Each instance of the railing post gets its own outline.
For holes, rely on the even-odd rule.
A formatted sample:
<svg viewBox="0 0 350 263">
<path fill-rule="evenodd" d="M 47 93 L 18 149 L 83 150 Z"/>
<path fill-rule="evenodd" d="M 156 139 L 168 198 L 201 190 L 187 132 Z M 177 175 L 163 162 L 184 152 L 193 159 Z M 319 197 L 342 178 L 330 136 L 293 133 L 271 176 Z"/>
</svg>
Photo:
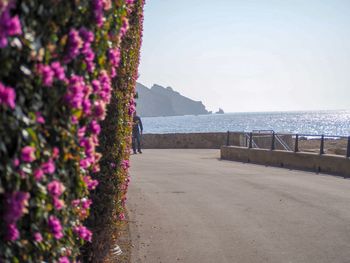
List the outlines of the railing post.
<svg viewBox="0 0 350 263">
<path fill-rule="evenodd" d="M 298 143 L 299 139 L 299 135 L 297 134 L 296 133 L 295 142 L 295 147 L 294 152 L 299 152 Z"/>
<path fill-rule="evenodd" d="M 324 150 L 324 135 L 321 136 L 320 151 L 320 155 L 324 154 L 325 153 Z"/>
<path fill-rule="evenodd" d="M 227 135 L 226 146 L 229 146 L 229 131 L 227 131 Z"/>
<path fill-rule="evenodd" d="M 249 139 L 249 147 L 247 148 L 251 149 L 252 147 L 253 138 L 253 134 L 254 133 L 250 132 Z"/>
<path fill-rule="evenodd" d="M 349 158 L 350 156 L 350 135 L 348 138 L 347 148 L 347 152 L 346 157 Z"/>
<path fill-rule="evenodd" d="M 275 150 L 275 132 L 273 132 L 272 135 L 271 150 Z"/>
</svg>

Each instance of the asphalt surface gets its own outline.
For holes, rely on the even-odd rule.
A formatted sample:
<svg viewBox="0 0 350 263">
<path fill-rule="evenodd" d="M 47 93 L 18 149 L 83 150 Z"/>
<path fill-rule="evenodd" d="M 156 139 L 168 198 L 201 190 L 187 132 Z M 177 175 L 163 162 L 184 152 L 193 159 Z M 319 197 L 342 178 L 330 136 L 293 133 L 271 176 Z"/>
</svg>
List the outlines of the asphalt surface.
<svg viewBox="0 0 350 263">
<path fill-rule="evenodd" d="M 282 263 L 286 262 L 327 263 L 350 262 L 350 180 L 333 176 L 227 161 L 219 160 L 219 150 L 145 150 L 143 154 L 132 156 L 131 169 L 132 180 L 128 195 L 128 202 L 132 247 L 131 262 L 167 263 L 180 262 L 199 263 L 230 262 L 271 262 Z"/>
</svg>

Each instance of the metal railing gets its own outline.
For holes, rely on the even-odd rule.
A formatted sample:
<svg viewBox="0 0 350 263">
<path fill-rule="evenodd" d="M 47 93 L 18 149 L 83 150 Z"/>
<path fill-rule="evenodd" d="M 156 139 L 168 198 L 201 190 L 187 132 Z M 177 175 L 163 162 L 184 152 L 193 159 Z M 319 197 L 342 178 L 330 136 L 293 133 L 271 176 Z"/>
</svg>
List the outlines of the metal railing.
<svg viewBox="0 0 350 263">
<path fill-rule="evenodd" d="M 348 159 L 350 156 L 350 136 L 326 135 L 305 134 L 281 133 L 277 133 L 272 130 L 254 130 L 251 132 L 233 132 L 236 133 L 243 133 L 243 142 L 236 146 L 241 146 L 249 148 L 261 148 L 273 150 L 277 150 L 276 149 L 294 152 L 302 152 L 304 151 L 300 145 L 302 141 L 306 146 L 307 142 L 313 142 L 306 151 L 308 152 L 312 151 L 314 152 L 317 151 L 321 155 L 326 153 L 326 148 L 325 144 L 330 141 L 336 142 L 336 140 L 342 140 L 337 142 L 343 146 L 341 149 L 345 150 L 345 154 L 336 154 L 339 155 L 345 155 Z M 231 132 L 229 130 L 227 133 L 227 147 L 230 143 L 229 138 Z M 317 145 L 318 142 L 319 144 L 316 149 L 312 147 Z M 259 146 L 259 144 L 264 144 L 264 146 Z"/>
</svg>

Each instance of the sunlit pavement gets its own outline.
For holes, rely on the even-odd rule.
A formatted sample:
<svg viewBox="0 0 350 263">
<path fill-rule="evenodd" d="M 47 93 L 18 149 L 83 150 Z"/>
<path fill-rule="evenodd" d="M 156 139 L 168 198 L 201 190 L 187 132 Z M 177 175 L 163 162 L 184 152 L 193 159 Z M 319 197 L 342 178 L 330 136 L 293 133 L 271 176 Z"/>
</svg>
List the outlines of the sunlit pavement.
<svg viewBox="0 0 350 263">
<path fill-rule="evenodd" d="M 350 180 L 332 176 L 226 161 L 219 160 L 219 150 L 145 150 L 142 155 L 133 155 L 131 173 L 132 179 L 128 196 L 131 236 L 133 244 L 132 255 L 132 262 L 167 263 L 180 262 L 207 263 L 220 262 L 303 262 L 307 263 L 334 262 L 350 262 Z"/>
</svg>

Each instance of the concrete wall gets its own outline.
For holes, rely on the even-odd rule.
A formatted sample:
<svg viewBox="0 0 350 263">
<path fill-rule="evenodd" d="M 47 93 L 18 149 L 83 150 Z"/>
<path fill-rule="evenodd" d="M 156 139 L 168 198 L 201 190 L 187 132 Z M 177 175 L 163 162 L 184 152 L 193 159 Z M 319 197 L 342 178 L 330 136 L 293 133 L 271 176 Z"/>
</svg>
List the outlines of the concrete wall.
<svg viewBox="0 0 350 263">
<path fill-rule="evenodd" d="M 142 147 L 145 149 L 164 149 L 181 148 L 204 149 L 220 149 L 221 145 L 226 145 L 227 139 L 227 133 L 185 133 L 163 134 L 144 134 L 142 137 Z M 229 140 L 231 145 L 241 145 L 244 136 L 240 133 L 230 133 Z"/>
<path fill-rule="evenodd" d="M 342 156 L 332 155 L 321 155 L 314 153 L 298 153 L 276 150 L 273 151 L 264 149 L 248 149 L 243 147 L 227 146 L 223 146 L 221 149 L 221 158 L 225 160 L 229 160 L 253 163 L 274 166 L 318 172 L 339 175 L 346 177 L 350 177 L 350 159 Z"/>
</svg>

